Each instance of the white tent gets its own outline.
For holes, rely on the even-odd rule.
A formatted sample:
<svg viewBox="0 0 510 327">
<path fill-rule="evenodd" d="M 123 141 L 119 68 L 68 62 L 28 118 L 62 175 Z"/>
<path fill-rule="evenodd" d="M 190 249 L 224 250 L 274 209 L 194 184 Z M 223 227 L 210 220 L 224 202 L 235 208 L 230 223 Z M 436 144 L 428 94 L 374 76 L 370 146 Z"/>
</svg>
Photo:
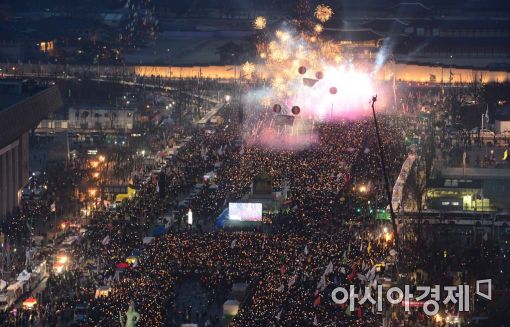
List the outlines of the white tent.
<svg viewBox="0 0 510 327">
<path fill-rule="evenodd" d="M 31 273 L 30 273 L 25 270 L 19 274 L 17 278 L 17 281 L 21 282 L 28 281 L 30 278 L 31 277 Z"/>
<path fill-rule="evenodd" d="M 143 240 L 143 244 L 148 244 L 152 243 L 152 242 L 154 239 L 154 237 L 144 237 Z"/>
</svg>

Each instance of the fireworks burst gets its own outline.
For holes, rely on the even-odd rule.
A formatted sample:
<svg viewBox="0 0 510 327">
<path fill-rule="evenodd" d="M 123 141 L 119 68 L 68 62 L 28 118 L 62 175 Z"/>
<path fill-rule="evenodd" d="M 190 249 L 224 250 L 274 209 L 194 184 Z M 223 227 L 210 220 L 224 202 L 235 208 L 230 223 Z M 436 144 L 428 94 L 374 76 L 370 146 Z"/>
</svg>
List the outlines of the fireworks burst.
<svg viewBox="0 0 510 327">
<path fill-rule="evenodd" d="M 266 28 L 267 23 L 267 19 L 266 18 L 262 16 L 259 16 L 255 18 L 253 25 L 256 30 L 262 30 L 265 28 Z"/>
<path fill-rule="evenodd" d="M 284 42 L 288 41 L 290 38 L 290 34 L 287 32 L 281 30 L 277 30 L 276 33 L 276 37 L 277 35 L 278 39 Z"/>
<path fill-rule="evenodd" d="M 323 23 L 327 22 L 332 16 L 334 13 L 331 7 L 327 6 L 328 5 L 321 4 L 316 7 L 315 13 L 315 17 L 320 21 Z"/>
<path fill-rule="evenodd" d="M 271 98 L 267 96 L 265 96 L 261 98 L 260 103 L 261 105 L 265 107 L 269 107 L 271 104 Z"/>
<path fill-rule="evenodd" d="M 255 71 L 255 66 L 254 64 L 247 61 L 247 62 L 243 64 L 242 69 L 243 73 L 246 75 L 246 78 L 250 79 Z"/>
<path fill-rule="evenodd" d="M 314 31 L 318 34 L 320 34 L 323 30 L 323 26 L 320 24 L 316 24 L 314 27 Z"/>
<path fill-rule="evenodd" d="M 370 65 L 362 61 L 345 60 L 350 50 L 339 41 L 323 39 L 320 34 L 324 32 L 324 25 L 333 15 L 333 11 L 328 5 L 318 5 L 314 13 L 316 21 L 310 14 L 308 18 L 302 16 L 309 7 L 309 0 L 299 0 L 299 18 L 281 25 L 274 33 L 259 33 L 255 46 L 258 54 L 257 65 L 247 62 L 242 65 L 242 71 L 248 79 L 254 77 L 264 82 L 263 87 L 253 89 L 245 96 L 246 106 L 263 109 L 255 111 L 266 117 L 267 109 L 276 104 L 280 105 L 289 116 L 291 111 L 296 119 L 291 131 L 277 131 L 301 139 L 315 135 L 305 127 L 301 130 L 295 126 L 306 125 L 308 120 L 328 121 L 340 119 L 355 119 L 371 114 L 367 101 L 373 94 L 373 77 Z M 296 106 L 300 107 L 297 113 L 290 109 Z M 276 119 L 279 113 L 273 113 L 269 110 Z M 254 23 L 255 29 L 257 24 L 258 17 Z"/>
<path fill-rule="evenodd" d="M 344 46 L 338 41 L 320 39 L 319 32 L 323 25 L 317 23 L 319 27 L 308 33 L 284 26 L 277 30 L 268 41 L 260 41 L 256 44 L 257 52 L 262 63 L 253 68 L 253 63 L 248 62 L 243 65 L 242 70 L 247 76 L 255 69 L 251 77 L 256 76 L 268 82 L 267 89 L 254 91 L 249 97 L 258 105 L 266 106 L 276 103 L 288 108 L 298 104 L 304 114 L 320 120 L 328 120 L 342 118 L 356 118 L 365 114 L 366 104 L 366 99 L 370 98 L 372 91 L 371 77 L 367 73 L 363 64 L 355 65 L 350 62 L 346 62 L 344 58 Z M 329 91 L 333 88 L 338 89 L 334 94 Z"/>
<path fill-rule="evenodd" d="M 280 93 L 284 91 L 286 87 L 284 79 L 280 77 L 277 77 L 272 80 L 272 87 L 276 92 Z"/>
</svg>

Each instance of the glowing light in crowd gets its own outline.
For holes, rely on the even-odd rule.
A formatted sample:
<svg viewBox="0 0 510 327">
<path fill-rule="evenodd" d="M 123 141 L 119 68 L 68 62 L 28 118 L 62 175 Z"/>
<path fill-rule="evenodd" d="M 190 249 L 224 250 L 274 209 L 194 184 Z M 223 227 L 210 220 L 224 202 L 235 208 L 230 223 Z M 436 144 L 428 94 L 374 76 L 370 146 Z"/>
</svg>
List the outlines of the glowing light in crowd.
<svg viewBox="0 0 510 327">
<path fill-rule="evenodd" d="M 265 28 L 267 24 L 267 22 L 266 18 L 262 16 L 259 16 L 255 18 L 253 25 L 256 30 L 261 30 Z"/>
<path fill-rule="evenodd" d="M 53 269 L 56 274 L 59 274 L 63 272 L 64 270 L 64 264 L 57 262 L 53 265 Z"/>
<path fill-rule="evenodd" d="M 59 254 L 56 256 L 57 262 L 58 262 L 62 264 L 66 264 L 68 261 L 68 257 L 64 254 Z"/>
<path fill-rule="evenodd" d="M 26 299 L 22 304 L 24 308 L 29 309 L 33 309 L 34 307 L 37 303 L 37 299 L 31 297 L 27 299 Z"/>
<path fill-rule="evenodd" d="M 187 214 L 187 221 L 188 225 L 192 225 L 193 223 L 193 214 L 191 209 L 190 208 Z"/>
<path fill-rule="evenodd" d="M 328 21 L 332 16 L 334 13 L 331 7 L 328 6 L 323 4 L 321 4 L 317 6 L 315 10 L 315 16 L 319 21 L 323 22 L 323 23 Z"/>
</svg>

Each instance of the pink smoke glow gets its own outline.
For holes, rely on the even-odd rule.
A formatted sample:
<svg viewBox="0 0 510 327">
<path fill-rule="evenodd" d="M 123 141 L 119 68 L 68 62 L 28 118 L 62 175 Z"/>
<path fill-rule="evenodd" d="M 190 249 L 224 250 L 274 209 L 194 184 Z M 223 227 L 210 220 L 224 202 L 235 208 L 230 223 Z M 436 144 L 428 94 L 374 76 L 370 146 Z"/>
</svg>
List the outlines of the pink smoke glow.
<svg viewBox="0 0 510 327">
<path fill-rule="evenodd" d="M 324 122 L 357 120 L 369 117 L 372 113 L 371 108 L 371 100 L 374 95 L 378 95 L 376 111 L 386 107 L 386 87 L 376 80 L 373 71 L 373 65 L 368 63 L 356 63 L 335 64 L 325 63 L 321 60 L 307 68 L 298 60 L 293 64 L 296 68 L 285 68 L 285 78 L 279 77 L 274 79 L 269 87 L 254 89 L 245 95 L 246 113 L 250 115 L 260 115 L 258 122 L 252 125 L 247 125 L 247 129 L 252 131 L 245 136 L 247 144 L 257 145 L 279 150 L 301 150 L 316 144 L 318 140 L 316 125 Z M 281 114 L 295 117 L 293 125 L 282 127 L 275 124 Z M 281 105 L 282 113 L 275 113 L 272 109 L 274 105 Z M 300 110 L 297 115 L 292 115 L 291 110 L 292 106 L 298 106 Z M 317 74 L 323 78 L 317 79 Z M 260 110 L 253 110 L 254 106 Z"/>
<path fill-rule="evenodd" d="M 370 114 L 371 108 L 369 102 L 372 97 L 375 93 L 371 76 L 367 73 L 355 70 L 354 68 L 345 66 L 335 67 L 328 66 L 323 70 L 324 78 L 316 82 L 313 87 L 306 86 L 299 80 L 294 84 L 295 88 L 292 93 L 284 102 L 286 107 L 299 106 L 303 115 L 307 117 L 311 115 L 314 119 L 321 120 L 358 119 Z M 331 94 L 331 88 L 335 87 L 338 92 L 335 94 Z"/>
<path fill-rule="evenodd" d="M 248 145 L 257 145 L 277 150 L 287 151 L 288 150 L 302 150 L 318 142 L 318 138 L 316 134 L 310 130 L 308 131 L 301 131 L 293 133 L 289 130 L 284 131 L 280 131 L 275 128 L 269 126 L 261 129 L 258 134 L 245 138 Z"/>
</svg>

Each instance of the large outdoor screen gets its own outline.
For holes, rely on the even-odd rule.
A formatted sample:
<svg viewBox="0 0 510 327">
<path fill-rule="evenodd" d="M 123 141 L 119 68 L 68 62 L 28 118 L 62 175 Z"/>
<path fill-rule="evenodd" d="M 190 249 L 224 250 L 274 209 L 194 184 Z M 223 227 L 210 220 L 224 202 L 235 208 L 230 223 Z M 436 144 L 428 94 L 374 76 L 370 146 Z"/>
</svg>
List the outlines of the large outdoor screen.
<svg viewBox="0 0 510 327">
<path fill-rule="evenodd" d="M 229 203 L 229 220 L 248 221 L 262 221 L 262 203 Z"/>
</svg>

